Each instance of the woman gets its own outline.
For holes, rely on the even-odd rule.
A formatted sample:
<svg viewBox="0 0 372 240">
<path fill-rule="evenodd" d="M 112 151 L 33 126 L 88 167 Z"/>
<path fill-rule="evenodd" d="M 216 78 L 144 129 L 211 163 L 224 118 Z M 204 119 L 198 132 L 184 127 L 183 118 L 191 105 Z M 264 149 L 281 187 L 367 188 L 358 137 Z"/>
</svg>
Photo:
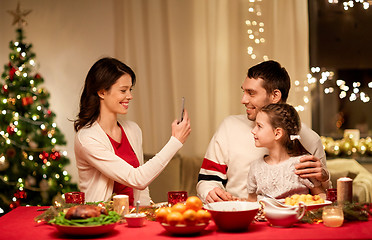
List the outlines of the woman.
<svg viewBox="0 0 372 240">
<path fill-rule="evenodd" d="M 75 152 L 79 178 L 79 187 L 85 194 L 86 202 L 99 201 L 107 201 L 113 193 L 130 195 L 130 204 L 140 199 L 141 204 L 148 205 L 150 201 L 148 186 L 160 173 L 165 167 L 174 155 L 183 145 L 191 131 L 190 120 L 186 110 L 183 121 L 179 123 L 175 120 L 172 124 L 172 135 L 170 139 L 160 152 L 145 164 L 143 164 L 142 135 L 141 129 L 136 123 L 129 121 L 118 122 L 117 115 L 128 113 L 129 102 L 133 99 L 131 91 L 136 82 L 135 74 L 130 67 L 113 58 L 104 58 L 97 61 L 88 72 L 80 102 L 80 111 L 77 118 L 74 122 L 74 128 L 77 133 L 75 139 Z"/>
</svg>

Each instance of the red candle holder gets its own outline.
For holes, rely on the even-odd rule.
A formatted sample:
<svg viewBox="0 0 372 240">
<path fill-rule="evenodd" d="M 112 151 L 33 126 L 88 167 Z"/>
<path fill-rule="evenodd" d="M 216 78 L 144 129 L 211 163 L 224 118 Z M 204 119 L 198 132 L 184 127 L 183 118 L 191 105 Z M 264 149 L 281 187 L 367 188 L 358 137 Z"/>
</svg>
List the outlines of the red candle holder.
<svg viewBox="0 0 372 240">
<path fill-rule="evenodd" d="M 187 191 L 171 191 L 169 192 L 168 193 L 168 204 L 173 205 L 179 202 L 186 202 L 187 198 L 188 198 Z"/>
<path fill-rule="evenodd" d="M 65 196 L 65 202 L 67 203 L 80 204 L 84 204 L 85 202 L 85 197 L 84 192 L 68 192 L 64 194 Z"/>
</svg>

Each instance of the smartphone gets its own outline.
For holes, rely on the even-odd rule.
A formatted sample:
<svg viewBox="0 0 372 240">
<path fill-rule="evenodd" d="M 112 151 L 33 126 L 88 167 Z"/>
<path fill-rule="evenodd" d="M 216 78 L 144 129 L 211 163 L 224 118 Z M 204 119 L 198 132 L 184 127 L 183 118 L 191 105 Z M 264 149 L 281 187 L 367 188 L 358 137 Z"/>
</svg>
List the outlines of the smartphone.
<svg viewBox="0 0 372 240">
<path fill-rule="evenodd" d="M 182 96 L 181 111 L 180 118 L 178 122 L 179 123 L 183 121 L 184 113 L 185 98 L 183 97 Z"/>
</svg>

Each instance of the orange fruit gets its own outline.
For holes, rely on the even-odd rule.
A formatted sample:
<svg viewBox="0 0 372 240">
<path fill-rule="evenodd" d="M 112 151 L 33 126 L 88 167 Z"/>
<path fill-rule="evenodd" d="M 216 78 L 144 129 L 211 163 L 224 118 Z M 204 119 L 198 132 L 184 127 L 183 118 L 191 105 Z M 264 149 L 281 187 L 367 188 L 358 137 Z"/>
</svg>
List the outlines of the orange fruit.
<svg viewBox="0 0 372 240">
<path fill-rule="evenodd" d="M 167 216 L 171 211 L 172 210 L 168 207 L 164 207 L 157 209 L 155 213 L 156 215 L 156 221 L 163 223 L 166 223 L 167 221 Z"/>
<path fill-rule="evenodd" d="M 169 225 L 174 226 L 178 224 L 184 223 L 183 222 L 183 215 L 179 212 L 170 212 L 167 216 L 167 221 Z"/>
<path fill-rule="evenodd" d="M 196 212 L 194 210 L 190 209 L 186 210 L 183 214 L 183 219 L 186 225 L 195 225 L 196 223 Z"/>
<path fill-rule="evenodd" d="M 187 210 L 185 209 L 187 209 L 185 204 L 181 203 L 177 203 L 171 207 L 171 211 L 174 212 L 178 212 L 182 214 Z"/>
<path fill-rule="evenodd" d="M 196 219 L 198 223 L 208 223 L 211 219 L 211 213 L 205 210 L 204 210 L 201 209 L 196 212 Z"/>
<path fill-rule="evenodd" d="M 202 205 L 202 201 L 199 198 L 195 196 L 190 196 L 192 197 L 188 197 L 186 201 L 186 205 L 187 209 L 194 209 L 192 210 L 197 211 L 201 209 L 203 204 Z"/>
</svg>

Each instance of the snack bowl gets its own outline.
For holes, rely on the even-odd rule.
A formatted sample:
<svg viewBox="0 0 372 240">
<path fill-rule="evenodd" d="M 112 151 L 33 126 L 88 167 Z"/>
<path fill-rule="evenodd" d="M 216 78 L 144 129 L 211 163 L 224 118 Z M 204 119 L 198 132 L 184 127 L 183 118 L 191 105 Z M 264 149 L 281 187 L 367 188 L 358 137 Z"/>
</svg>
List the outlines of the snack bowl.
<svg viewBox="0 0 372 240">
<path fill-rule="evenodd" d="M 232 201 L 225 201 L 223 202 L 219 202 L 209 203 L 204 205 L 204 209 L 208 210 L 211 214 L 214 221 L 218 229 L 222 231 L 229 232 L 240 232 L 247 231 L 249 226 L 253 220 L 257 213 L 259 208 L 260 208 L 260 204 L 256 202 Z"/>
<path fill-rule="evenodd" d="M 130 227 L 142 227 L 144 224 L 146 218 L 146 214 L 142 213 L 130 213 L 132 214 L 127 214 L 124 216 L 127 222 L 129 228 Z"/>
</svg>

